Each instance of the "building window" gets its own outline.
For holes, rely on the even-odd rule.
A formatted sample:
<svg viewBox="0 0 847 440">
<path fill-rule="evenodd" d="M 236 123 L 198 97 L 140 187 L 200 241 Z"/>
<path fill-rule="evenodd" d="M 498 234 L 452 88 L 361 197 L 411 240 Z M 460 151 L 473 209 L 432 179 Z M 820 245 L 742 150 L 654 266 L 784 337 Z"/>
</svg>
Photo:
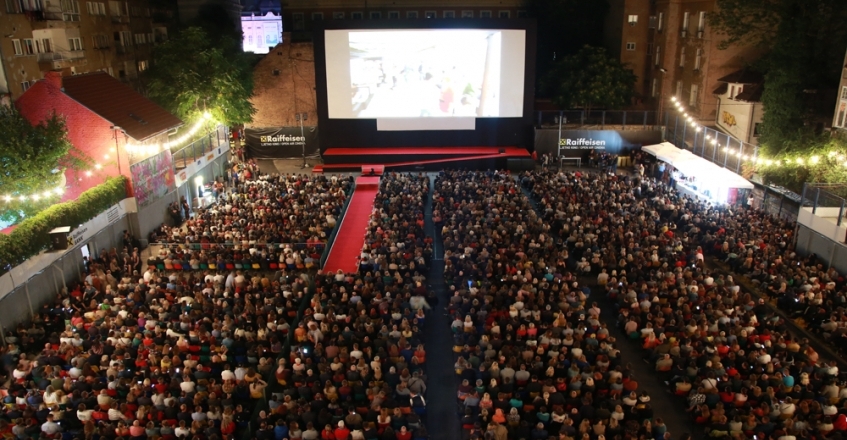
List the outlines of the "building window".
<svg viewBox="0 0 847 440">
<path fill-rule="evenodd" d="M 364 16 L 363 12 L 352 12 L 351 14 L 351 18 L 355 20 L 359 20 L 363 19 Z"/>
<path fill-rule="evenodd" d="M 473 18 L 474 16 L 474 12 L 471 10 L 463 10 L 461 13 L 461 18 Z"/>
<path fill-rule="evenodd" d="M 17 0 L 7 0 L 5 1 L 6 7 L 6 12 L 10 14 L 18 14 L 23 12 L 22 9 L 20 2 Z"/>
<path fill-rule="evenodd" d="M 684 67 L 685 60 L 686 48 L 684 47 L 682 47 L 680 52 L 680 56 L 679 67 Z"/>
<path fill-rule="evenodd" d="M 480 11 L 480 18 L 492 18 L 492 11 L 488 10 L 482 10 L 484 11 Z"/>
<path fill-rule="evenodd" d="M 21 84 L 22 90 L 25 92 L 30 86 L 30 81 L 23 81 Z"/>
<path fill-rule="evenodd" d="M 451 11 L 443 11 L 443 17 L 446 18 L 455 18 L 455 11 L 449 10 Z"/>
<path fill-rule="evenodd" d="M 730 91 L 728 96 L 730 99 L 734 98 L 735 92 L 735 86 L 733 85 L 731 86 L 730 87 Z"/>
<path fill-rule="evenodd" d="M 312 20 L 315 21 L 322 21 L 324 17 L 323 12 L 312 12 L 311 17 Z"/>
<path fill-rule="evenodd" d="M 381 12 L 379 11 L 372 11 L 368 14 L 370 15 L 370 19 L 377 19 L 375 20 L 381 19 Z"/>
<path fill-rule="evenodd" d="M 498 12 L 498 18 L 505 19 L 503 18 L 507 19 L 510 18 L 510 11 L 506 10 L 502 10 Z"/>
<path fill-rule="evenodd" d="M 843 100 L 847 100 L 847 86 L 843 86 L 845 87 L 842 87 L 841 95 L 841 99 Z"/>
<path fill-rule="evenodd" d="M 80 21 L 80 13 L 79 4 L 77 0 L 62 0 L 61 4 L 63 16 L 63 21 Z"/>
<path fill-rule="evenodd" d="M 13 39 L 14 53 L 16 55 L 23 55 L 21 41 L 18 39 Z"/>
<path fill-rule="evenodd" d="M 656 97 L 657 95 L 657 78 L 654 77 L 652 80 L 651 89 L 651 95 L 652 97 Z"/>
<path fill-rule="evenodd" d="M 682 30 L 683 33 L 687 32 L 688 28 L 689 28 L 690 14 L 689 12 L 685 12 L 683 17 Z M 683 36 L 685 36 L 684 33 Z"/>
<path fill-rule="evenodd" d="M 682 98 L 683 86 L 683 82 L 681 81 L 677 81 L 676 86 L 676 90 L 675 95 L 676 97 L 681 99 Z"/>
<path fill-rule="evenodd" d="M 697 85 L 692 85 L 689 100 L 689 106 L 692 107 L 697 107 L 698 96 L 699 90 L 699 86 Z"/>
<path fill-rule="evenodd" d="M 629 25 L 634 26 L 637 24 L 638 20 L 638 15 L 628 15 L 628 21 Z"/>
<path fill-rule="evenodd" d="M 435 11 L 425 11 L 424 13 L 424 17 L 428 19 L 432 19 L 437 18 L 437 12 Z"/>
<path fill-rule="evenodd" d="M 98 34 L 93 36 L 92 35 L 92 39 L 93 47 L 96 49 L 103 49 L 108 48 L 108 40 L 105 34 Z"/>
<path fill-rule="evenodd" d="M 69 45 L 69 50 L 74 51 L 79 51 L 83 50 L 82 42 L 81 38 L 70 38 L 68 39 Z"/>
<path fill-rule="evenodd" d="M 332 17 L 337 20 L 341 20 L 345 19 L 345 13 L 343 12 L 333 12 Z"/>
<path fill-rule="evenodd" d="M 699 12 L 698 23 L 698 31 L 702 33 L 705 29 L 706 21 L 706 13 L 705 11 L 701 11 Z"/>
<path fill-rule="evenodd" d="M 840 104 L 838 115 L 836 123 L 836 126 L 841 128 L 845 128 L 845 113 L 847 113 L 847 104 L 843 100 Z"/>
<path fill-rule="evenodd" d="M 527 11 L 523 10 L 518 10 L 516 14 L 517 18 L 527 18 Z"/>
<path fill-rule="evenodd" d="M 696 51 L 694 70 L 696 71 L 700 70 L 701 64 L 702 59 L 703 49 L 699 48 Z"/>
<path fill-rule="evenodd" d="M 400 18 L 400 14 L 399 11 L 392 11 L 388 12 L 388 18 L 391 19 L 398 19 Z"/>
<path fill-rule="evenodd" d="M 663 28 L 663 13 L 661 12 L 660 11 L 658 15 L 657 30 L 659 32 L 661 32 Z"/>
<path fill-rule="evenodd" d="M 760 136 L 761 124 L 762 123 L 758 122 L 754 124 L 753 135 L 754 137 L 758 137 Z"/>
<path fill-rule="evenodd" d="M 305 30 L 305 18 L 304 13 L 300 12 L 292 13 L 293 29 L 296 31 L 301 31 Z"/>
<path fill-rule="evenodd" d="M 656 16 L 650 16 L 648 22 L 648 28 L 650 29 L 654 29 L 656 28 L 656 24 L 657 18 Z"/>
<path fill-rule="evenodd" d="M 418 17 L 418 11 L 407 11 L 406 16 L 406 18 L 413 19 L 417 19 Z"/>
<path fill-rule="evenodd" d="M 654 61 L 654 65 L 657 66 L 660 64 L 661 51 L 661 47 L 660 46 L 656 46 L 655 57 Z"/>
<path fill-rule="evenodd" d="M 106 14 L 105 3 L 101 2 L 87 2 L 87 8 L 89 15 L 98 16 L 105 16 Z"/>
<path fill-rule="evenodd" d="M 148 69 L 148 61 L 144 60 L 140 61 L 139 60 L 137 68 L 138 72 L 143 72 Z"/>
<path fill-rule="evenodd" d="M 23 55 L 31 55 L 35 53 L 34 50 L 34 44 L 32 39 L 23 39 Z"/>
<path fill-rule="evenodd" d="M 636 43 L 634 42 L 627 42 L 626 45 L 626 50 L 629 51 L 634 51 L 636 47 Z"/>
<path fill-rule="evenodd" d="M 39 50 L 39 53 L 49 53 L 53 52 L 52 49 L 52 44 L 51 39 L 47 38 L 39 40 L 36 41 L 38 50 Z"/>
</svg>

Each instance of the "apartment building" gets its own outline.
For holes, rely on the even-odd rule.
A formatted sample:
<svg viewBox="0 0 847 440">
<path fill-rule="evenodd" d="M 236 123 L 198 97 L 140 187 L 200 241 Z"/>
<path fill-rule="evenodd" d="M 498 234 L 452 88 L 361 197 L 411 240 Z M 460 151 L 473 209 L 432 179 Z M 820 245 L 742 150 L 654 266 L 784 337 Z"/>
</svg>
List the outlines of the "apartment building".
<svg viewBox="0 0 847 440">
<path fill-rule="evenodd" d="M 131 85 L 135 85 L 139 73 L 150 66 L 152 46 L 167 39 L 168 29 L 175 18 L 175 2 L 173 7 L 145 0 L 116 1 L 108 0 L 5 0 L 0 10 L 0 57 L 4 69 L 5 85 L 0 81 L 0 92 L 13 101 L 26 91 L 34 82 L 44 78 L 46 72 L 58 71 L 65 75 L 103 71 Z"/>
<path fill-rule="evenodd" d="M 413 19 L 436 18 L 440 19 L 481 18 L 526 18 L 522 0 L 351 0 L 281 0 L 283 12 L 283 29 L 293 32 L 293 38 L 310 38 L 309 33 L 314 23 L 322 20 Z"/>
<path fill-rule="evenodd" d="M 762 54 L 761 49 L 750 46 L 734 45 L 724 50 L 717 48 L 723 38 L 708 25 L 708 14 L 717 8 L 717 0 L 658 0 L 651 2 L 640 0 L 612 0 L 612 12 L 609 21 L 624 30 L 612 35 L 620 37 L 620 42 L 611 43 L 611 36 L 607 43 L 612 49 L 617 48 L 622 60 L 633 66 L 636 74 L 642 77 L 637 84 L 636 94 L 645 97 L 645 103 L 663 114 L 673 108 L 668 105 L 669 98 L 674 95 L 686 106 L 686 111 L 702 125 L 715 127 L 718 117 L 718 97 L 713 92 L 722 88 L 721 78 L 744 68 L 758 59 Z"/>
</svg>

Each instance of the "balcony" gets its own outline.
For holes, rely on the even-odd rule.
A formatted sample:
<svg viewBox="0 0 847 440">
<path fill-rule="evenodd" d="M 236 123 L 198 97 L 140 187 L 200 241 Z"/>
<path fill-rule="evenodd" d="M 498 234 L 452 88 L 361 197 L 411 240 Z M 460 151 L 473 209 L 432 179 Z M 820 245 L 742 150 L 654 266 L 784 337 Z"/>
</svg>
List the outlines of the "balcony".
<svg viewBox="0 0 847 440">
<path fill-rule="evenodd" d="M 60 51 L 45 53 L 37 53 L 37 60 L 41 68 L 49 70 L 83 66 L 87 64 L 87 61 L 84 50 L 80 50 L 76 51 Z"/>
</svg>

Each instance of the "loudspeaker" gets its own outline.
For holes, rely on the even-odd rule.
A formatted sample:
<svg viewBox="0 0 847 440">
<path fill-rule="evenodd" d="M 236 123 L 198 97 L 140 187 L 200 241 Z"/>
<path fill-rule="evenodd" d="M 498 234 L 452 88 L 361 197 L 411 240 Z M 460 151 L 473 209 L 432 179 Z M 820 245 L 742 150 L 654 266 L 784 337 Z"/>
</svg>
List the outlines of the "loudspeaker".
<svg viewBox="0 0 847 440">
<path fill-rule="evenodd" d="M 69 242 L 68 238 L 68 234 L 70 231 L 70 227 L 64 226 L 66 227 L 59 227 L 54 229 L 49 232 L 51 238 L 52 248 L 54 250 L 67 250 Z"/>
</svg>

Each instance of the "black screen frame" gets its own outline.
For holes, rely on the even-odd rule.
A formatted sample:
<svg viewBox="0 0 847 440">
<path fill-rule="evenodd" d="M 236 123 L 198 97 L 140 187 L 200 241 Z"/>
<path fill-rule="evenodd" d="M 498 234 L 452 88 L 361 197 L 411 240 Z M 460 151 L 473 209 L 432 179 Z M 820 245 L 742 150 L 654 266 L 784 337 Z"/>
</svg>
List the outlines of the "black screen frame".
<svg viewBox="0 0 847 440">
<path fill-rule="evenodd" d="M 316 23 L 313 31 L 316 94 L 316 102 L 320 138 L 321 152 L 329 148 L 371 148 L 477 146 L 514 146 L 531 148 L 533 141 L 533 114 L 535 90 L 535 68 L 537 28 L 535 19 L 512 19 L 486 18 L 482 19 L 433 19 L 329 20 Z M 497 29 L 525 31 L 524 91 L 523 116 L 515 118 L 475 118 L 475 130 L 425 130 L 403 131 L 377 131 L 377 119 L 330 119 L 328 115 L 328 100 L 325 37 L 325 30 L 343 30 L 347 29 L 382 30 L 420 29 Z"/>
</svg>

